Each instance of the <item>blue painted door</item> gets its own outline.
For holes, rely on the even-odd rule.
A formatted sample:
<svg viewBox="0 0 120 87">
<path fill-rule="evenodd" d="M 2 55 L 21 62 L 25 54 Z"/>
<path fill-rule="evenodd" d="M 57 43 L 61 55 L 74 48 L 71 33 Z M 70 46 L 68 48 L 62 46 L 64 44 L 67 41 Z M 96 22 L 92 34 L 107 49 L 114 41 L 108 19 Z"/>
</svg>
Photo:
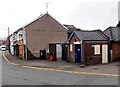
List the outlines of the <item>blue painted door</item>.
<svg viewBox="0 0 120 87">
<path fill-rule="evenodd" d="M 76 44 L 75 47 L 75 53 L 76 54 L 75 57 L 76 55 L 75 59 L 76 57 L 75 62 L 77 63 L 81 63 L 81 44 Z"/>
</svg>

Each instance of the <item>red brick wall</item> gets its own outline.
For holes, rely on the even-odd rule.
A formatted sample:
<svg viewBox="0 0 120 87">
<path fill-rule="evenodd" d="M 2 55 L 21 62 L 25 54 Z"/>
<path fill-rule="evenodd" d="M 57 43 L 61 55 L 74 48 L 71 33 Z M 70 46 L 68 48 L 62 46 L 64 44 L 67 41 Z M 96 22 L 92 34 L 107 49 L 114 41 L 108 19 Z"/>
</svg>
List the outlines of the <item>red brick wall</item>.
<svg viewBox="0 0 120 87">
<path fill-rule="evenodd" d="M 81 41 L 80 40 L 74 33 L 74 35 L 70 41 L 69 48 L 69 61 L 71 62 L 75 62 L 75 46 L 74 42 L 76 38 L 77 41 Z M 72 44 L 72 46 L 73 50 L 71 52 L 70 49 L 70 44 Z"/>
<path fill-rule="evenodd" d="M 88 41 L 83 43 L 82 44 L 82 63 L 86 65 L 101 64 L 102 62 L 102 45 L 104 44 L 108 44 L 108 42 L 104 41 Z M 81 40 L 74 34 L 70 41 L 69 45 L 68 49 L 69 47 L 68 52 L 69 52 L 68 55 L 68 60 L 71 62 L 75 62 L 75 43 L 74 45 L 75 38 L 78 42 L 79 41 Z M 94 55 L 94 47 L 91 46 L 94 45 L 100 45 L 100 54 L 96 55 Z M 71 52 L 70 49 L 70 44 L 72 44 L 73 49 Z"/>
<path fill-rule="evenodd" d="M 113 61 L 115 61 L 120 60 L 120 43 L 112 43 L 112 57 Z"/>
<path fill-rule="evenodd" d="M 82 53 L 83 57 L 82 55 L 83 61 L 83 62 L 85 65 L 89 65 L 100 64 L 102 63 L 102 45 L 105 44 L 109 44 L 106 42 L 102 42 L 94 41 L 90 42 L 92 41 L 87 42 L 89 41 L 83 43 L 83 50 L 82 48 L 83 55 Z M 91 46 L 94 45 L 100 45 L 100 54 L 95 55 L 94 52 L 94 47 Z"/>
</svg>

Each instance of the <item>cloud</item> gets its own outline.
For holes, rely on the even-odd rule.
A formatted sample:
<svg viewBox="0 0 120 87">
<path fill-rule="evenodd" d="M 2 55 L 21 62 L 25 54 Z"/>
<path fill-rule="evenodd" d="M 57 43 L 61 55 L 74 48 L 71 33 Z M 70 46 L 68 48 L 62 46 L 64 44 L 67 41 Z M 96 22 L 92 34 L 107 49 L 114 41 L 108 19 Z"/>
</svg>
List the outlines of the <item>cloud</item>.
<svg viewBox="0 0 120 87">
<path fill-rule="evenodd" d="M 99 29 L 103 30 L 110 26 L 114 26 L 117 24 L 118 20 L 118 9 L 117 4 L 118 6 L 118 0 L 46 0 L 51 3 L 50 4 L 48 10 L 50 14 L 62 24 L 72 24 L 79 28 L 87 30 Z M 12 31 L 14 31 L 38 17 L 40 15 L 45 13 L 46 11 L 46 6 L 43 4 L 47 1 L 43 0 L 1 0 L 0 3 L 0 14 L 1 12 L 0 19 L 0 24 L 4 25 L 9 26 Z M 3 33 L 3 35 L 1 35 L 0 34 L 1 38 L 4 34 L 4 36 L 6 36 L 6 32 Z"/>
</svg>

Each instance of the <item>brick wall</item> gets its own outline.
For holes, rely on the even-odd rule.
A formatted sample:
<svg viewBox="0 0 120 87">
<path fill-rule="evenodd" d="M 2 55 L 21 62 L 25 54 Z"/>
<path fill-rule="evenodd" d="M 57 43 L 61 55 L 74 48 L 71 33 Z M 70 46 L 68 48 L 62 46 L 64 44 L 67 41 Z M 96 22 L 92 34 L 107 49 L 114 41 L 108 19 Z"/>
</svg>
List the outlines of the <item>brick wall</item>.
<svg viewBox="0 0 120 87">
<path fill-rule="evenodd" d="M 115 61 L 120 60 L 120 43 L 112 43 L 112 60 Z"/>
<path fill-rule="evenodd" d="M 80 39 L 74 34 L 71 40 L 70 39 L 69 50 L 69 61 L 71 62 L 75 62 L 75 46 L 74 42 L 75 40 L 80 41 Z M 70 46 L 72 43 L 72 48 L 73 48 L 71 52 L 70 50 Z"/>
<path fill-rule="evenodd" d="M 102 42 L 92 41 L 94 42 L 88 41 L 90 42 L 84 42 L 83 48 L 84 48 L 83 54 L 83 58 L 84 62 L 83 60 L 84 64 L 88 65 L 101 64 L 102 62 L 102 45 L 104 44 L 108 44 L 106 42 Z M 95 55 L 94 52 L 94 45 L 100 45 L 100 54 Z"/>
<path fill-rule="evenodd" d="M 108 42 L 106 41 L 85 41 L 87 42 L 83 42 L 82 45 L 82 63 L 86 65 L 88 65 L 101 64 L 102 62 L 102 46 L 103 44 L 107 44 L 108 46 Z M 69 47 L 68 52 L 69 52 L 68 59 L 70 62 L 75 62 L 75 46 L 74 41 L 77 40 L 75 41 L 80 41 L 80 39 L 74 34 L 70 41 L 69 45 L 68 49 Z M 94 46 L 92 45 L 100 45 L 100 54 L 95 55 L 94 52 Z M 72 43 L 72 51 L 70 51 L 70 46 Z"/>
</svg>

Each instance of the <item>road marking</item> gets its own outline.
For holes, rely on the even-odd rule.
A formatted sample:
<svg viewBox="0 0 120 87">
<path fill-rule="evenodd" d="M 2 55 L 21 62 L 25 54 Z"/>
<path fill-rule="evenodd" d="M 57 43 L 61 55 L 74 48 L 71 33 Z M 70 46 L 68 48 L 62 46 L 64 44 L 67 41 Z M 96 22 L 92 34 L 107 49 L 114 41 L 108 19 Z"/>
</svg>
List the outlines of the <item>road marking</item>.
<svg viewBox="0 0 120 87">
<path fill-rule="evenodd" d="M 7 58 L 3 52 L 3 58 L 10 64 L 17 66 L 21 66 L 22 67 L 34 69 L 45 70 L 54 71 L 63 72 L 77 74 L 84 74 L 97 75 L 110 76 L 118 76 L 116 77 L 120 76 L 120 75 L 114 74 L 109 74 L 97 73 L 83 72 L 70 71 L 64 70 L 53 69 L 43 68 L 36 67 L 28 66 L 23 65 L 14 63 Z"/>
</svg>

